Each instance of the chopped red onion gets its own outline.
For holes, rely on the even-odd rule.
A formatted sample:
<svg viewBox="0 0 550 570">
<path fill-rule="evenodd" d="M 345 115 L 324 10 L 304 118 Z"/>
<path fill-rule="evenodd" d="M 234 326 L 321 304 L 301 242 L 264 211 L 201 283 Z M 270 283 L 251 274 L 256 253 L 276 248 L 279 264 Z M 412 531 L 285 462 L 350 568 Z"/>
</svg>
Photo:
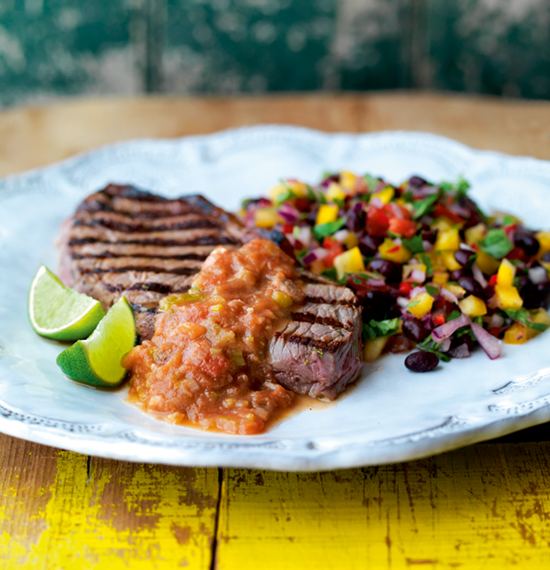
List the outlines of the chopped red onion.
<svg viewBox="0 0 550 570">
<path fill-rule="evenodd" d="M 400 246 L 401 244 L 402 246 L 402 242 L 401 238 L 397 237 L 396 238 L 392 238 L 394 239 L 392 240 L 395 244 Z"/>
<path fill-rule="evenodd" d="M 469 246 L 465 243 L 460 243 L 459 245 L 459 249 L 475 253 L 475 250 Z"/>
<path fill-rule="evenodd" d="M 434 341 L 439 343 L 448 338 L 458 329 L 464 326 L 470 325 L 472 320 L 466 315 L 462 314 L 459 318 L 452 320 L 437 327 L 432 331 L 432 337 Z"/>
<path fill-rule="evenodd" d="M 503 326 L 504 322 L 504 320 L 499 314 L 495 313 L 491 317 L 488 323 L 488 327 L 491 328 L 499 328 Z"/>
<path fill-rule="evenodd" d="M 501 341 L 493 336 L 482 327 L 476 323 L 471 323 L 471 329 L 477 341 L 491 360 L 493 360 L 501 356 L 502 350 Z"/>
<path fill-rule="evenodd" d="M 472 273 L 474 278 L 483 288 L 487 287 L 488 283 L 484 277 L 476 261 L 472 266 Z"/>
<path fill-rule="evenodd" d="M 403 219 L 404 217 L 404 215 L 399 206 L 393 202 L 391 202 L 390 205 L 391 208 L 393 213 L 396 218 Z"/>
<path fill-rule="evenodd" d="M 283 218 L 287 223 L 295 224 L 299 220 L 300 216 L 300 212 L 295 208 L 289 204 L 285 202 L 280 207 L 277 212 L 279 216 Z"/>
<path fill-rule="evenodd" d="M 422 293 L 426 293 L 426 289 L 423 287 L 416 287 L 412 289 L 410 293 L 410 299 L 412 299 L 416 296 Z"/>
<path fill-rule="evenodd" d="M 467 344 L 465 343 L 464 343 L 450 350 L 449 349 L 449 354 L 454 358 L 460 359 L 464 358 L 468 358 L 470 356 L 470 352 Z"/>
<path fill-rule="evenodd" d="M 434 247 L 432 243 L 426 240 L 423 240 L 422 243 L 425 252 L 429 252 L 428 253 L 433 251 L 433 247 Z"/>
<path fill-rule="evenodd" d="M 405 310 L 405 313 L 409 302 L 409 300 L 403 297 L 398 297 L 396 301 L 397 304 L 400 308 Z M 406 314 L 409 316 L 411 316 L 407 314 L 409 313 Z"/>
<path fill-rule="evenodd" d="M 450 291 L 444 287 L 443 286 L 440 290 L 441 295 L 448 301 L 452 303 L 458 303 L 458 299 L 457 296 Z"/>
<path fill-rule="evenodd" d="M 373 288 L 380 287 L 385 287 L 386 283 L 385 280 L 381 279 L 369 279 L 368 282 L 369 286 Z"/>
<path fill-rule="evenodd" d="M 438 350 L 443 353 L 448 352 L 451 346 L 451 340 L 450 338 L 446 338 L 441 344 Z"/>
<path fill-rule="evenodd" d="M 471 213 L 468 209 L 463 207 L 456 203 L 452 203 L 452 204 L 448 206 L 449 210 L 455 214 L 456 214 L 465 218 L 469 218 L 471 214 Z"/>
<path fill-rule="evenodd" d="M 302 262 L 307 265 L 315 261 L 324 259 L 328 255 L 328 251 L 324 248 L 316 248 L 311 251 L 302 258 Z"/>
<path fill-rule="evenodd" d="M 374 196 L 370 201 L 370 205 L 375 207 L 378 208 L 382 208 L 384 204 L 380 198 L 376 196 Z"/>
<path fill-rule="evenodd" d="M 299 230 L 297 237 L 296 235 L 296 240 L 300 241 L 305 248 L 309 249 L 313 247 L 318 243 L 314 240 L 311 228 L 310 226 L 302 226 Z"/>
<path fill-rule="evenodd" d="M 350 232 L 350 231 L 346 229 L 342 229 L 334 233 L 332 237 L 337 240 L 337 241 L 342 242 L 349 236 Z"/>
<path fill-rule="evenodd" d="M 541 266 L 537 266 L 530 269 L 528 271 L 529 278 L 535 285 L 547 282 L 548 280 L 548 276 L 545 268 Z"/>
<path fill-rule="evenodd" d="M 410 274 L 408 278 L 408 280 L 416 283 L 423 283 L 426 279 L 426 272 L 422 270 L 417 269 L 413 269 Z"/>
</svg>

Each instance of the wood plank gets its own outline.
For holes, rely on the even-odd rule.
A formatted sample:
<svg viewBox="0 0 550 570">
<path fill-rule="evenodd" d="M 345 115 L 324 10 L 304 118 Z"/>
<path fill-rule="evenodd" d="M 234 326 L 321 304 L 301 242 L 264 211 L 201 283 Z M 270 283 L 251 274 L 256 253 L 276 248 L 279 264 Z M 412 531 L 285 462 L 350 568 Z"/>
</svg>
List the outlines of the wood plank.
<svg viewBox="0 0 550 570">
<path fill-rule="evenodd" d="M 52 105 L 14 109 L 0 113 L 0 176 L 22 171 L 51 163 L 104 144 L 140 137 L 166 138 L 209 133 L 228 128 L 266 123 L 294 124 L 329 131 L 356 130 L 359 119 L 358 99 L 354 97 L 320 96 L 316 97 L 209 98 L 170 98 L 166 97 L 74 100 Z"/>
<path fill-rule="evenodd" d="M 210 555 L 215 525 L 219 485 L 217 469 L 195 469 L 137 464 L 101 459 L 90 459 L 86 456 L 26 442 L 0 435 L 0 565 L 7 570 L 25 567 L 36 569 L 67 568 L 96 568 L 99 563 L 105 568 L 145 568 L 172 569 L 181 566 L 196 569 L 210 568 Z"/>
<path fill-rule="evenodd" d="M 519 565 L 526 568 L 547 568 L 550 533 L 550 494 L 547 483 L 550 473 L 550 444 L 478 445 L 424 460 L 403 464 L 311 474 L 300 474 L 260 471 L 228 470 L 223 485 L 217 547 L 217 570 L 230 570 L 250 567 L 260 559 L 264 570 L 279 569 L 283 561 L 291 561 L 292 567 L 303 569 L 401 569 L 417 566 L 436 569 L 467 568 L 501 569 Z"/>
</svg>

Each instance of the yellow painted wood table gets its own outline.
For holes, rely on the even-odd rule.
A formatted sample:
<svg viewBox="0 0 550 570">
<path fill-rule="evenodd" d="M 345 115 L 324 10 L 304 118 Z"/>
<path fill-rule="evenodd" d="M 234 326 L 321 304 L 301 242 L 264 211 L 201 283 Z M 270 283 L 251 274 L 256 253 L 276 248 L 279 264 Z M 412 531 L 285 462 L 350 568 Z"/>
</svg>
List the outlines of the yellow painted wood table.
<svg viewBox="0 0 550 570">
<path fill-rule="evenodd" d="M 439 569 L 550 568 L 550 436 L 546 424 L 494 442 L 483 443 L 420 461 L 386 466 L 305 474 L 233 469 L 182 468 L 128 463 L 89 457 L 0 435 L 0 567 L 5 569 L 176 568 L 235 570 L 259 565 L 267 570 L 281 568 L 364 569 L 421 567 Z M 356 132 L 389 129 L 423 130 L 447 135 L 472 146 L 550 159 L 550 102 L 520 102 L 419 94 L 395 94 L 213 99 L 172 99 L 168 98 L 66 101 L 50 106 L 15 109 L 0 113 L 0 175 L 6 175 L 58 160 L 101 144 L 136 137 L 169 137 L 211 132 L 228 127 L 264 123 L 298 124 L 326 130 Z"/>
</svg>

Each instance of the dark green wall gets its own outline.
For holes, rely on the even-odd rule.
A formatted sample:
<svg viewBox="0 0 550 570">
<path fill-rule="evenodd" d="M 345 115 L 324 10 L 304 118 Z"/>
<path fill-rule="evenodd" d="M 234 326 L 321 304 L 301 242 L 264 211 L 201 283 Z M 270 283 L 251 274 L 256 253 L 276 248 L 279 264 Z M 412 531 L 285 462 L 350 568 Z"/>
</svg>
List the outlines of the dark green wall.
<svg viewBox="0 0 550 570">
<path fill-rule="evenodd" d="M 550 0 L 0 0 L 0 104 L 7 105 L 75 94 L 198 93 L 237 93 L 314 90 L 363 90 L 405 88 L 441 89 L 550 99 Z"/>
</svg>

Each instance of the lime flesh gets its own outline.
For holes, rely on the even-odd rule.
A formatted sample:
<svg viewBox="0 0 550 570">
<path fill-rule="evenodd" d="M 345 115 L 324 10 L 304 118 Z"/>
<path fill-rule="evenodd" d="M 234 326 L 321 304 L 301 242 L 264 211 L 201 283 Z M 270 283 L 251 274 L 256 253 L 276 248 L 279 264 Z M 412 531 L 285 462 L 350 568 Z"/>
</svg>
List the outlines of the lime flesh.
<svg viewBox="0 0 550 570">
<path fill-rule="evenodd" d="M 87 338 L 93 331 L 105 314 L 99 301 L 65 287 L 57 277 L 42 264 L 34 277 L 30 287 L 28 301 L 28 311 L 31 324 L 33 328 L 39 335 L 52 339 L 62 341 L 72 341 Z"/>
<path fill-rule="evenodd" d="M 127 371 L 121 365 L 122 358 L 134 347 L 137 337 L 133 312 L 126 298 L 122 297 L 108 312 L 99 324 L 91 337 L 84 341 L 80 340 L 60 354 L 57 359 L 57 364 L 68 377 L 74 380 L 95 386 L 104 387 L 113 387 L 118 385 L 124 380 Z"/>
</svg>

